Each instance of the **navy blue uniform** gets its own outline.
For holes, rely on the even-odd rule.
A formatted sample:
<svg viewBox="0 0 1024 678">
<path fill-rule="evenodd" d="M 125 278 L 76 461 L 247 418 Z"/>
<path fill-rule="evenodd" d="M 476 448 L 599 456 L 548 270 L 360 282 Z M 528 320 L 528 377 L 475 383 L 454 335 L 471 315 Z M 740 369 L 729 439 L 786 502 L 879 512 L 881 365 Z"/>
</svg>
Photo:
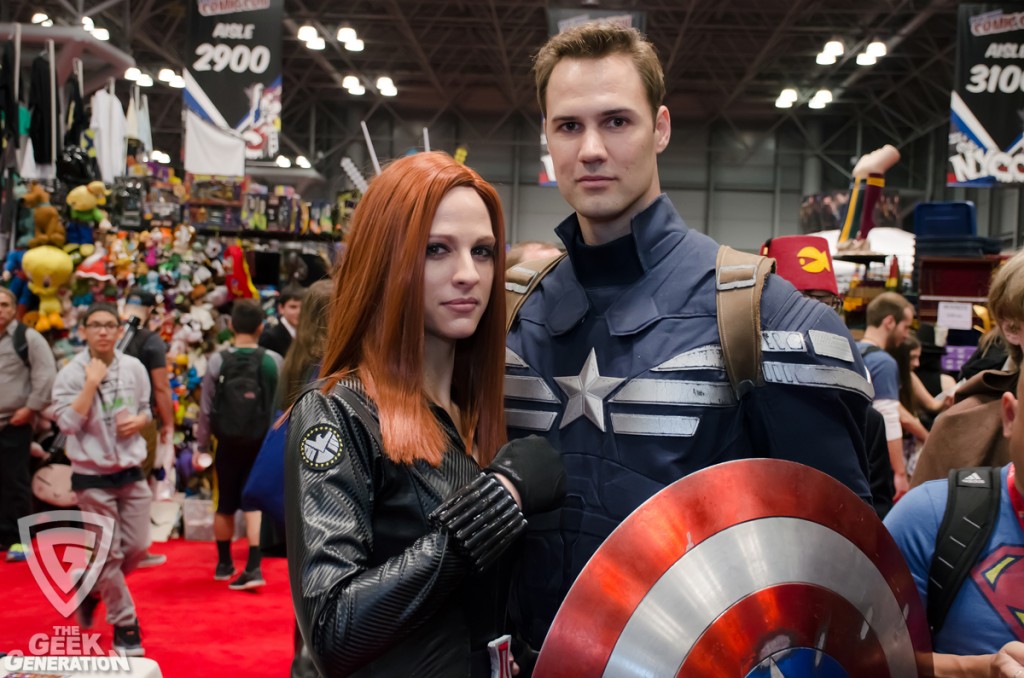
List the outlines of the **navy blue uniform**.
<svg viewBox="0 0 1024 678">
<path fill-rule="evenodd" d="M 715 264 L 718 244 L 687 227 L 664 194 L 631 221 L 632 234 L 603 246 L 584 245 L 575 213 L 556 229 L 569 253 L 524 302 L 506 345 L 506 412 L 510 437 L 544 434 L 562 454 L 569 483 L 563 509 L 531 518 L 523 552 L 522 572 L 513 591 L 513 611 L 520 630 L 533 648 L 539 648 L 558 608 L 580 571 L 605 538 L 641 503 L 683 476 L 717 463 L 751 457 L 770 457 L 800 462 L 826 472 L 869 501 L 863 428 L 872 393 L 859 353 L 840 318 L 824 304 L 801 296 L 785 279 L 769 275 L 761 299 L 762 355 L 765 383 L 738 401 L 725 373 L 716 318 Z"/>
</svg>

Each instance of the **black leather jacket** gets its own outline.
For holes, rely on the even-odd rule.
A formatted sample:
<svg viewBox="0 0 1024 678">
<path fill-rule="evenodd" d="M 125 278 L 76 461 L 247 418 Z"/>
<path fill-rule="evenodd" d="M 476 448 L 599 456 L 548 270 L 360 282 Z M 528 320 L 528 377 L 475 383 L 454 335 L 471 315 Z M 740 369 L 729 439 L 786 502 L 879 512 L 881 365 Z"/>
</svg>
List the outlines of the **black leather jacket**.
<svg viewBox="0 0 1024 678">
<path fill-rule="evenodd" d="M 474 460 L 466 453 L 452 421 L 437 407 L 434 413 L 450 436 L 450 447 L 438 469 L 422 462 L 399 466 L 383 456 L 373 435 L 349 403 L 354 396 L 376 413 L 357 383 L 344 382 L 329 395 L 310 390 L 297 401 L 291 413 L 285 463 L 285 493 L 288 557 L 291 588 L 299 626 L 322 676 L 489 676 L 486 643 L 502 633 L 508 584 L 501 567 L 477 576 L 449 543 L 448 536 L 430 527 L 428 516 L 447 496 L 482 473 Z"/>
</svg>

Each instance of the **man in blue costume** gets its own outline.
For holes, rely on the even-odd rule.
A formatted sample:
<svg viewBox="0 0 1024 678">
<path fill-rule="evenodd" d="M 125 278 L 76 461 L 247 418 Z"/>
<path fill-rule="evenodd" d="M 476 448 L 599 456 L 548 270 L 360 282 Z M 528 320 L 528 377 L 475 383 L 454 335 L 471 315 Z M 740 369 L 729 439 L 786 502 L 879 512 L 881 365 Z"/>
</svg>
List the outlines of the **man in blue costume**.
<svg viewBox="0 0 1024 678">
<path fill-rule="evenodd" d="M 872 392 L 858 351 L 840 318 L 829 307 L 805 298 L 781 277 L 768 275 L 759 304 L 763 379 L 733 388 L 725 371 L 716 316 L 716 242 L 688 228 L 660 187 L 656 157 L 669 144 L 670 128 L 662 68 L 650 44 L 636 30 L 592 23 L 555 36 L 538 53 L 534 67 L 548 147 L 554 162 L 560 192 L 576 212 L 555 229 L 568 253 L 540 282 L 522 306 L 507 340 L 506 413 L 511 438 L 536 433 L 546 436 L 562 454 L 569 479 L 563 509 L 531 518 L 512 602 L 519 631 L 532 648 L 539 649 L 559 605 L 590 556 L 623 519 L 648 498 L 685 475 L 717 463 L 749 457 L 781 458 L 810 465 L 838 479 L 867 501 L 868 497 L 863 427 Z M 793 492 L 799 488 L 765 487 L 765 492 Z M 729 497 L 712 497 L 710 511 Z"/>
</svg>

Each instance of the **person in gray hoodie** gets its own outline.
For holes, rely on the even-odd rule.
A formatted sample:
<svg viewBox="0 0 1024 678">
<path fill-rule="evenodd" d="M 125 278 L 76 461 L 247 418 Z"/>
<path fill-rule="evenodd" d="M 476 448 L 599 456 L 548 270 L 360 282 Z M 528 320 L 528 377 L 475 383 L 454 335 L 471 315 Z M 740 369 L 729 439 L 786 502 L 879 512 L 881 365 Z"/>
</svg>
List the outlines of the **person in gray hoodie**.
<svg viewBox="0 0 1024 678">
<path fill-rule="evenodd" d="M 66 452 L 73 468 L 72 484 L 80 510 L 111 518 L 115 527 L 110 550 L 95 586 L 97 593 L 86 597 L 78 611 L 78 621 L 83 628 L 91 628 L 95 610 L 101 599 L 106 604 L 108 621 L 114 628 L 114 648 L 124 654 L 138 656 L 144 654 L 135 606 L 125 581 L 125 575 L 137 567 L 149 546 L 151 492 L 140 467 L 146 456 L 146 444 L 139 431 L 151 421 L 149 375 L 140 361 L 116 349 L 121 325 L 116 307 L 106 303 L 96 303 L 89 307 L 81 321 L 87 347 L 57 374 L 53 388 L 52 414 L 62 432 L 67 435 Z"/>
</svg>

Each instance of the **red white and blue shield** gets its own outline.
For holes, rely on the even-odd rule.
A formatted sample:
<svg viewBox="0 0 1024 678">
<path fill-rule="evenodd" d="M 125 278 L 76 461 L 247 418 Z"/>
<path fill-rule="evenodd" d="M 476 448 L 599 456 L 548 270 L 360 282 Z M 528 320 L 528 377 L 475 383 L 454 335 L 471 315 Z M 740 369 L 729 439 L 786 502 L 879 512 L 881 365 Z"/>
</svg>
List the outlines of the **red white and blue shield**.
<svg viewBox="0 0 1024 678">
<path fill-rule="evenodd" d="M 688 476 L 661 491 L 633 512 L 609 537 L 589 561 L 562 604 L 544 644 L 534 674 L 540 678 L 648 676 L 652 677 L 721 678 L 844 677 L 899 678 L 931 674 L 930 639 L 925 612 L 909 571 L 893 539 L 871 508 L 841 483 L 807 466 L 779 460 L 753 459 L 719 464 Z"/>
</svg>

